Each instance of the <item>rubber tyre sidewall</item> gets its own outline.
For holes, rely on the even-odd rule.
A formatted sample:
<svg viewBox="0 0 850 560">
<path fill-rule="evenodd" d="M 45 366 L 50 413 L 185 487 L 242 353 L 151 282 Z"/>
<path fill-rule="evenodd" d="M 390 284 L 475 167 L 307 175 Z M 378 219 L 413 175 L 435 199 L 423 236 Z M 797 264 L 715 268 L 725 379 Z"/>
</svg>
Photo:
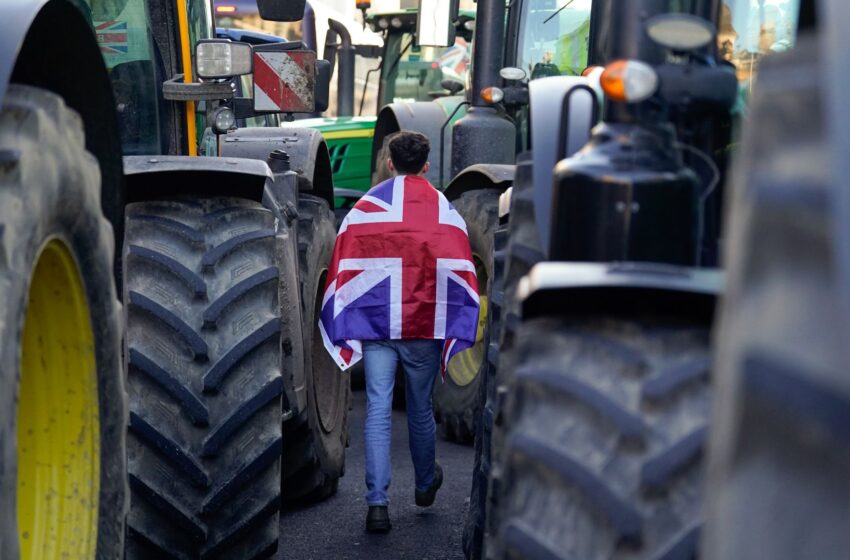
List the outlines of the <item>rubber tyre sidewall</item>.
<svg viewBox="0 0 850 560">
<path fill-rule="evenodd" d="M 325 365 L 333 366 L 335 373 L 340 376 L 339 383 L 338 405 L 340 412 L 333 430 L 329 434 L 324 430 L 318 411 L 317 394 L 314 384 L 312 351 L 315 344 L 322 344 L 322 340 L 314 340 L 318 318 L 315 311 L 316 299 L 321 297 L 319 290 L 325 287 L 318 284 L 328 269 L 334 246 L 334 235 L 330 231 L 329 240 L 319 239 L 312 239 L 306 254 L 307 267 L 301 270 L 304 325 L 304 341 L 305 379 L 307 391 L 307 412 L 321 469 L 328 478 L 335 480 L 344 473 L 346 440 L 347 436 L 347 417 L 351 391 L 348 375 L 338 370 L 331 360 L 325 361 Z M 315 231 L 320 231 L 321 224 L 314 224 Z M 333 215 L 328 211 L 328 221 Z M 327 203 L 316 201 L 320 206 Z M 321 352 L 326 351 L 320 347 Z"/>
<path fill-rule="evenodd" d="M 18 558 L 17 515 L 7 513 L 16 511 L 17 464 L 16 441 L 17 403 L 20 379 L 20 351 L 29 285 L 38 256 L 48 240 L 57 239 L 66 245 L 75 260 L 84 286 L 94 336 L 100 431 L 100 485 L 98 513 L 97 558 L 121 558 L 127 503 L 125 436 L 127 419 L 127 403 L 121 357 L 121 335 L 120 310 L 113 278 L 114 241 L 111 229 L 100 208 L 100 175 L 94 158 L 79 146 L 44 142 L 19 145 L 20 159 L 16 169 L 0 170 L 10 174 L 21 172 L 20 184 L 26 186 L 18 193 L 9 192 L 6 185 L 0 184 L 0 245 L 0 283 L 4 292 L 0 304 L 0 388 L 0 463 L 0 511 L 6 512 L 0 519 L 0 558 Z M 34 90 L 43 96 L 53 95 L 41 90 Z"/>
</svg>

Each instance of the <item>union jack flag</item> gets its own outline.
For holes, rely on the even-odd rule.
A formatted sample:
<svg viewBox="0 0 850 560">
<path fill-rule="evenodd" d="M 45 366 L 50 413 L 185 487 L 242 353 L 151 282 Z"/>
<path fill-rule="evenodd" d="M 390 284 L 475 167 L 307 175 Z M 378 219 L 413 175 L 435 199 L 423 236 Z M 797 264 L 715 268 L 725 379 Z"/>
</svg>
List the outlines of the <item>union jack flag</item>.
<svg viewBox="0 0 850 560">
<path fill-rule="evenodd" d="M 322 303 L 320 328 L 325 346 L 340 367 L 346 369 L 362 359 L 362 340 L 413 339 L 445 339 L 441 364 L 443 372 L 452 356 L 474 344 L 477 327 L 479 306 L 478 286 L 465 221 L 446 198 L 423 178 L 416 176 L 400 176 L 375 186 L 359 200 L 341 224 L 335 246 Z"/>
<path fill-rule="evenodd" d="M 111 20 L 106 22 L 100 23 L 95 26 L 96 37 L 102 53 L 109 54 L 127 54 L 129 50 L 128 45 L 128 27 L 126 22 L 120 22 L 115 20 Z"/>
</svg>

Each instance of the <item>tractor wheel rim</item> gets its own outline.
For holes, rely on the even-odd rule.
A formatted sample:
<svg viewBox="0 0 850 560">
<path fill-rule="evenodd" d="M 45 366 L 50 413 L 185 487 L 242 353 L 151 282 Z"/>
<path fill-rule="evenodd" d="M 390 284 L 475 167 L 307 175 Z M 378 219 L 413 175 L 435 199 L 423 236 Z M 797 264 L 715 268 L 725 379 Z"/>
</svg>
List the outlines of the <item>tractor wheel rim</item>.
<svg viewBox="0 0 850 560">
<path fill-rule="evenodd" d="M 482 362 L 486 359 L 486 342 L 485 338 L 488 310 L 488 299 L 486 293 L 489 278 L 482 259 L 475 253 L 473 259 L 475 266 L 479 289 L 482 293 L 479 297 L 479 316 L 475 342 L 473 346 L 455 355 L 449 363 L 447 369 L 448 376 L 457 386 L 467 386 L 476 378 L 480 371 Z"/>
<path fill-rule="evenodd" d="M 40 252 L 31 278 L 22 340 L 19 397 L 17 416 L 17 516 L 22 559 L 93 558 L 96 554 L 100 473 L 100 436 L 95 347 L 89 309 L 79 269 L 68 247 L 56 238 L 47 242 Z"/>
</svg>

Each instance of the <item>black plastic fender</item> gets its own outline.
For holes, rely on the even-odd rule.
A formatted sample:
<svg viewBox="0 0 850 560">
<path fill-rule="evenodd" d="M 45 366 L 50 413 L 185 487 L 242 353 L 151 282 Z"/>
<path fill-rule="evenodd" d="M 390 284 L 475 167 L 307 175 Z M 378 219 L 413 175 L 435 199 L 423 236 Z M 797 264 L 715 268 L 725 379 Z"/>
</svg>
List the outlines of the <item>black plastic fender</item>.
<svg viewBox="0 0 850 560">
<path fill-rule="evenodd" d="M 124 160 L 127 188 L 128 202 L 136 202 L 172 198 L 177 195 L 212 196 L 234 196 L 262 202 L 264 188 L 267 181 L 273 180 L 273 174 L 266 163 L 255 159 L 237 158 L 172 156 L 126 156 Z"/>
<path fill-rule="evenodd" d="M 434 185 L 438 187 L 449 179 L 451 158 L 452 136 L 451 126 L 446 126 L 443 132 L 442 164 L 444 180 L 440 181 L 440 171 L 441 165 L 440 156 L 441 130 L 450 116 L 443 103 L 431 102 L 411 102 L 407 103 L 393 103 L 386 106 L 378 113 L 373 140 L 371 169 L 374 174 L 376 167 L 376 159 L 381 150 L 385 137 L 401 130 L 410 130 L 419 132 L 428 137 L 431 143 L 430 169 L 426 177 Z"/>
<path fill-rule="evenodd" d="M 331 164 L 328 149 L 320 131 L 314 129 L 285 126 L 278 128 L 242 128 L 229 133 L 221 139 L 220 156 L 227 158 L 247 158 L 266 161 L 270 152 L 277 149 L 283 150 L 289 155 L 291 169 L 308 181 L 299 181 L 299 189 L 320 197 L 327 201 L 332 209 L 334 205 L 334 193 Z"/>
<path fill-rule="evenodd" d="M 504 193 L 512 185 L 516 167 L 515 165 L 493 164 L 476 164 L 468 167 L 460 173 L 449 183 L 444 192 L 448 200 L 453 200 L 459 197 L 464 193 L 468 191 L 483 188 L 494 188 Z"/>
<path fill-rule="evenodd" d="M 81 0 L 24 0 L 13 2 L 1 2 L 0 16 L 0 103 L 10 83 L 18 83 L 46 89 L 60 95 L 68 106 L 81 115 L 86 135 L 86 149 L 97 158 L 101 172 L 101 206 L 115 233 L 117 247 L 123 242 L 124 192 L 120 139 L 109 77 L 91 26 L 91 16 L 88 6 Z M 57 53 L 73 53 L 72 61 Z"/>
<path fill-rule="evenodd" d="M 611 263 L 543 262 L 536 264 L 520 282 L 517 295 L 521 302 L 523 321 L 533 317 L 572 314 L 602 314 L 613 312 L 620 314 L 624 312 L 676 315 L 705 320 L 709 325 L 713 319 L 716 305 L 724 285 L 724 274 L 720 269 L 695 268 L 653 263 L 633 262 Z"/>
<path fill-rule="evenodd" d="M 591 79 L 578 77 L 556 76 L 533 80 L 529 83 L 531 147 L 533 155 L 533 176 L 535 216 L 542 247 L 548 248 L 550 244 L 550 211 L 552 196 L 553 169 L 558 161 L 571 156 L 583 147 L 590 138 L 590 131 L 597 122 L 599 114 L 598 102 Z"/>
</svg>

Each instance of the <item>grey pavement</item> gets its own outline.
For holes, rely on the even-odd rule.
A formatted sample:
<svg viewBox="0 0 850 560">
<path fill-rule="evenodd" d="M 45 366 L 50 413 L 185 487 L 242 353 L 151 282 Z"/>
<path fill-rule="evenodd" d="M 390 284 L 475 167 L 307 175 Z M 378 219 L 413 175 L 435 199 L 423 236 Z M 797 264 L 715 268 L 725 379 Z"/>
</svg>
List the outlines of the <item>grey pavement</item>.
<svg viewBox="0 0 850 560">
<path fill-rule="evenodd" d="M 353 409 L 348 413 L 351 430 L 350 444 L 346 456 L 346 474 L 340 481 L 337 494 L 326 501 L 307 507 L 281 512 L 281 538 L 278 560 L 382 560 L 386 559 L 445 560 L 463 559 L 461 545 L 463 526 L 468 504 L 474 453 L 471 447 L 446 442 L 437 437 L 437 458 L 444 470 L 444 482 L 433 507 L 421 509 L 414 504 L 413 470 L 408 448 L 407 425 L 404 411 L 393 411 L 392 482 L 389 490 L 390 500 L 389 511 L 393 527 L 387 535 L 365 534 L 365 517 L 367 509 L 365 500 L 363 430 L 365 411 L 365 391 L 355 391 L 353 395 Z"/>
</svg>

